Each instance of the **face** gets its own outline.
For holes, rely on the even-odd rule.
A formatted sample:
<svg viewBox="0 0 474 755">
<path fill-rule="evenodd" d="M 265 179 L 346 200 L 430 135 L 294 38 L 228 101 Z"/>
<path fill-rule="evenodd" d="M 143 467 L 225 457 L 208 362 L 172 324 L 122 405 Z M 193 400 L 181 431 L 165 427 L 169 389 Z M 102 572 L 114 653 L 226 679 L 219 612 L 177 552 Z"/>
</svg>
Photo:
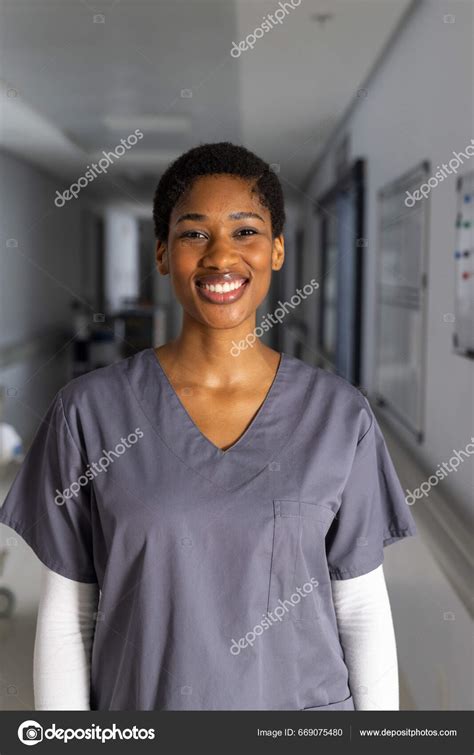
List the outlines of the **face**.
<svg viewBox="0 0 474 755">
<path fill-rule="evenodd" d="M 168 241 L 157 243 L 157 262 L 161 274 L 170 274 L 174 291 L 186 314 L 201 323 L 214 328 L 234 328 L 249 320 L 254 322 L 256 311 L 268 292 L 272 270 L 280 270 L 284 259 L 283 235 L 273 239 L 270 213 L 251 190 L 252 182 L 228 175 L 213 175 L 196 178 L 190 190 L 173 209 L 170 219 Z"/>
</svg>

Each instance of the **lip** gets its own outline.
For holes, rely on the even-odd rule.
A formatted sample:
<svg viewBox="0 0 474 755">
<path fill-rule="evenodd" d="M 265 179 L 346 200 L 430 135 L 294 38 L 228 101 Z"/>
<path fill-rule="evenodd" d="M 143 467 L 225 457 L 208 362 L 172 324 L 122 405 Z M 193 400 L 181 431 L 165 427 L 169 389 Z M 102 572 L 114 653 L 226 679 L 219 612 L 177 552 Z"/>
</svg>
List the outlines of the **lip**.
<svg viewBox="0 0 474 755">
<path fill-rule="evenodd" d="M 195 279 L 196 288 L 200 297 L 206 301 L 218 304 L 228 304 L 236 301 L 242 297 L 247 289 L 250 281 L 248 277 L 239 273 L 212 273 L 214 274 L 202 275 Z M 214 285 L 223 285 L 226 283 L 241 283 L 240 287 L 230 291 L 218 292 L 205 288 L 205 284 Z"/>
</svg>

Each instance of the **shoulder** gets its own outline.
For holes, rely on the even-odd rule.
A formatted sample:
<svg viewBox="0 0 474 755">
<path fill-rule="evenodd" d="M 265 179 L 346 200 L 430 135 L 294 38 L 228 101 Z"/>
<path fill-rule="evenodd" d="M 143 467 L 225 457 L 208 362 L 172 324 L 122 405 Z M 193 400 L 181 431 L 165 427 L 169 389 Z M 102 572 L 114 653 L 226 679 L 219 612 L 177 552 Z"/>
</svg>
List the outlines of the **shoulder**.
<svg viewBox="0 0 474 755">
<path fill-rule="evenodd" d="M 310 365 L 296 357 L 285 354 L 285 359 L 293 371 L 298 375 L 310 382 L 312 386 L 322 392 L 329 397 L 336 397 L 342 400 L 351 401 L 365 408 L 369 403 L 361 390 L 352 384 L 346 379 L 323 368 Z"/>
<path fill-rule="evenodd" d="M 98 403 L 110 404 L 117 400 L 123 401 L 124 392 L 129 386 L 128 377 L 131 371 L 136 370 L 148 357 L 149 349 L 145 349 L 131 356 L 104 367 L 98 368 L 71 380 L 59 390 L 57 397 L 62 403 L 66 413 L 76 407 L 93 406 Z"/>
<path fill-rule="evenodd" d="M 360 440 L 372 426 L 374 418 L 373 412 L 368 400 L 361 390 L 344 378 L 323 368 L 310 365 L 295 357 L 285 354 L 288 369 L 292 382 L 300 384 L 306 391 L 305 403 L 309 412 L 316 416 L 324 415 L 331 424 L 343 427 L 347 433 L 353 432 L 356 439 Z"/>
</svg>

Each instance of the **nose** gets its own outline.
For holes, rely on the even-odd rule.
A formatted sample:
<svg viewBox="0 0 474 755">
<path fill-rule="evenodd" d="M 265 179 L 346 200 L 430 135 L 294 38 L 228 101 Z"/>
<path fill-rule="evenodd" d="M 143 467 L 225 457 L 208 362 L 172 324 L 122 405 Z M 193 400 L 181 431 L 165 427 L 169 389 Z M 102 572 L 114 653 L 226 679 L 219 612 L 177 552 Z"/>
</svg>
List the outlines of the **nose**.
<svg viewBox="0 0 474 755">
<path fill-rule="evenodd" d="M 229 267 L 238 260 L 239 256 L 237 251 L 229 239 L 227 238 L 217 237 L 219 238 L 212 238 L 207 246 L 202 262 L 204 267 L 210 267 L 218 269 L 223 269 Z"/>
</svg>

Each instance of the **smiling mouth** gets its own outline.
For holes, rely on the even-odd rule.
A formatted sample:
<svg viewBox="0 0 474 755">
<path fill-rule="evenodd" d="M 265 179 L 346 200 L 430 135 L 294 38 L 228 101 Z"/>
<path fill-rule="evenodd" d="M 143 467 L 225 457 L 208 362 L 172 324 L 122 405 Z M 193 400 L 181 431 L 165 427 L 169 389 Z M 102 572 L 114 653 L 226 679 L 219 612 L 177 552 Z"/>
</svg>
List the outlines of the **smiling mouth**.
<svg viewBox="0 0 474 755">
<path fill-rule="evenodd" d="M 222 304 L 232 303 L 241 297 L 247 289 L 249 282 L 248 278 L 239 274 L 225 273 L 227 274 L 213 274 L 202 276 L 195 281 L 196 287 L 200 296 L 204 299 L 213 303 Z"/>
</svg>

